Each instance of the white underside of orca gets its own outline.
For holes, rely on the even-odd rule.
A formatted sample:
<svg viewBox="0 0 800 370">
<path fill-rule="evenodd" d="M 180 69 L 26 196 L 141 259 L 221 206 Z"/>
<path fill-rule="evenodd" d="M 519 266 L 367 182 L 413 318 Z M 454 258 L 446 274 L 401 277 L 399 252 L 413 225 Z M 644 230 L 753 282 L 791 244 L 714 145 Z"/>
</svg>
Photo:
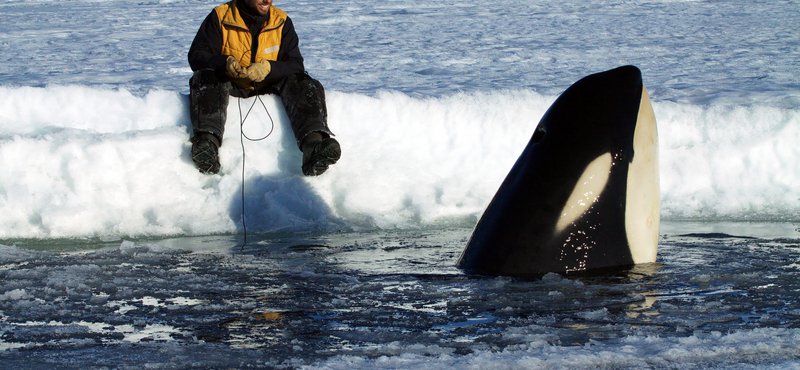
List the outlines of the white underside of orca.
<svg viewBox="0 0 800 370">
<path fill-rule="evenodd" d="M 657 253 L 660 222 L 660 185 L 658 165 L 658 138 L 654 112 L 646 88 L 643 87 L 634 137 L 634 160 L 629 164 L 628 177 L 628 184 L 626 196 L 626 211 L 625 215 L 627 235 L 634 263 L 638 264 L 655 262 Z"/>
</svg>

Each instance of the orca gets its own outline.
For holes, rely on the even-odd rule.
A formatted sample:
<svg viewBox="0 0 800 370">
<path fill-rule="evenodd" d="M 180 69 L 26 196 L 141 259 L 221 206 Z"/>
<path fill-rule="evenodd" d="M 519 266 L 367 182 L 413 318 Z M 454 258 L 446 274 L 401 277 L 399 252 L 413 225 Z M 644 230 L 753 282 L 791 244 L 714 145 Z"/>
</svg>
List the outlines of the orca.
<svg viewBox="0 0 800 370">
<path fill-rule="evenodd" d="M 584 77 L 565 90 L 544 114 L 526 147 L 512 168 L 478 222 L 456 266 L 470 273 L 489 275 L 534 276 L 551 272 L 570 274 L 656 262 L 660 217 L 660 198 L 658 164 L 658 140 L 654 112 L 639 69 L 634 66 L 625 66 Z"/>
</svg>

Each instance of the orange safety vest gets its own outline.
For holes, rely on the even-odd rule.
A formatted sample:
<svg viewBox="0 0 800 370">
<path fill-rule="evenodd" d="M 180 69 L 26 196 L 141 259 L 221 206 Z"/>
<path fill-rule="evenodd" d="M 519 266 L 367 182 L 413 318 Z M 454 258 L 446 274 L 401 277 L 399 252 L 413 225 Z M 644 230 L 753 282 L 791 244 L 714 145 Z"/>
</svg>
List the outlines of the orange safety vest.
<svg viewBox="0 0 800 370">
<path fill-rule="evenodd" d="M 242 18 L 236 5 L 237 0 L 233 0 L 215 8 L 222 32 L 222 54 L 235 57 L 242 67 L 249 66 L 253 60 L 252 51 L 252 34 Z M 258 49 L 255 56 L 255 62 L 259 62 L 264 60 L 273 61 L 277 60 L 282 38 L 282 30 L 288 16 L 285 12 L 271 5 L 269 19 L 263 27 L 258 36 Z M 251 81 L 244 79 L 232 79 L 235 84 L 248 89 L 254 89 Z"/>
</svg>

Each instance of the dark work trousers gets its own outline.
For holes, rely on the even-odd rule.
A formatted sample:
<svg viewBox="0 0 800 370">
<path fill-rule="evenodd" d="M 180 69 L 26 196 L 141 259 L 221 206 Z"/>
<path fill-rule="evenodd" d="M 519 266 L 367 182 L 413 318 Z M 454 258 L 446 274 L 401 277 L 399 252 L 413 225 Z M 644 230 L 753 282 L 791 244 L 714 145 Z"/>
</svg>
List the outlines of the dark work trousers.
<svg viewBox="0 0 800 370">
<path fill-rule="evenodd" d="M 324 89 L 320 82 L 312 78 L 306 73 L 300 73 L 291 75 L 268 85 L 259 91 L 249 90 L 234 86 L 224 73 L 219 73 L 211 69 L 203 69 L 195 72 L 190 81 L 190 112 L 194 138 L 201 133 L 210 133 L 216 136 L 221 142 L 224 132 L 229 96 L 247 98 L 260 94 L 278 94 L 281 100 L 291 124 L 298 146 L 302 143 L 302 139 L 311 132 L 320 132 L 329 136 L 333 135 L 327 126 L 327 114 Z"/>
</svg>

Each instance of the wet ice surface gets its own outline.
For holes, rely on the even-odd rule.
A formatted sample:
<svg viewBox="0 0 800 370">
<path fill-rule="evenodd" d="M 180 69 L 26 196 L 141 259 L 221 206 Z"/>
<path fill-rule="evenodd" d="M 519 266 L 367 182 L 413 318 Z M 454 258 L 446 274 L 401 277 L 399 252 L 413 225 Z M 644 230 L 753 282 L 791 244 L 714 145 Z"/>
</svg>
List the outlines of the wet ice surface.
<svg viewBox="0 0 800 370">
<path fill-rule="evenodd" d="M 287 235 L 250 236 L 247 246 L 241 247 L 241 237 L 228 236 L 113 242 L 103 244 L 41 245 L 19 242 L 16 247 L 0 246 L 0 356 L 4 365 L 50 368 L 55 364 L 76 368 L 107 366 L 122 368 L 241 368 L 256 367 L 369 368 L 380 367 L 449 368 L 523 367 L 527 368 L 598 367 L 723 368 L 734 365 L 790 367 L 800 358 L 800 237 L 785 223 L 782 238 L 746 237 L 688 225 L 664 229 L 657 264 L 638 266 L 627 272 L 601 276 L 567 277 L 551 274 L 535 279 L 469 276 L 453 267 L 471 230 L 388 231 L 316 235 Z M 671 234 L 671 230 L 690 230 L 688 234 Z"/>
</svg>

